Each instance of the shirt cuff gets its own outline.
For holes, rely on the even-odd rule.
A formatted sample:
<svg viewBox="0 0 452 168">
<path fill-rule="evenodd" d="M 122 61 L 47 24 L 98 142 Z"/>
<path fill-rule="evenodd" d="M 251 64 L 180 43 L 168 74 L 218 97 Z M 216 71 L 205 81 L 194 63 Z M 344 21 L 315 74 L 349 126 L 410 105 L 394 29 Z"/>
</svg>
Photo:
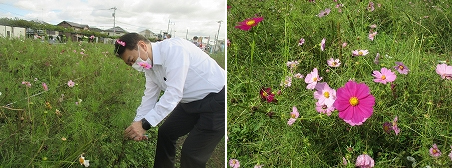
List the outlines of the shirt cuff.
<svg viewBox="0 0 452 168">
<path fill-rule="evenodd" d="M 147 113 L 144 117 L 151 125 L 152 126 L 154 127 L 162 121 L 165 117 L 166 116 L 162 116 L 158 114 L 157 113 L 153 108 L 149 113 Z"/>
</svg>

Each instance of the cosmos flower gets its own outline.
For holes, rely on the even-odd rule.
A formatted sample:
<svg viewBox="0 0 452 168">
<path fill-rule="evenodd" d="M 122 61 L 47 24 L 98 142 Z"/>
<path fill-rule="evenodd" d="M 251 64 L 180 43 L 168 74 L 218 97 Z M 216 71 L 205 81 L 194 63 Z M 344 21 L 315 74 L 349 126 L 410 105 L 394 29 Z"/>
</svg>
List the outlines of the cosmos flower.
<svg viewBox="0 0 452 168">
<path fill-rule="evenodd" d="M 145 69 L 149 70 L 150 69 L 152 68 L 152 65 L 146 62 L 138 62 L 140 63 L 136 63 Z"/>
<path fill-rule="evenodd" d="M 229 162 L 230 167 L 235 168 L 239 168 L 240 166 L 240 162 L 236 159 L 230 159 Z"/>
<path fill-rule="evenodd" d="M 326 50 L 325 49 L 325 44 L 326 40 L 327 39 L 323 38 L 320 44 L 321 50 L 322 51 Z"/>
<path fill-rule="evenodd" d="M 85 154 L 81 154 L 79 160 L 80 164 L 86 166 L 84 167 L 89 167 L 89 160 L 85 160 L 85 157 L 83 155 Z"/>
<path fill-rule="evenodd" d="M 324 9 L 326 10 L 321 10 L 317 16 L 320 18 L 321 18 L 328 15 L 331 11 L 331 9 L 329 8 Z"/>
<path fill-rule="evenodd" d="M 305 39 L 303 38 L 302 37 L 299 41 L 298 45 L 300 46 L 304 44 L 305 43 Z"/>
<path fill-rule="evenodd" d="M 359 155 L 356 160 L 355 166 L 357 166 L 361 168 L 369 168 L 374 167 L 374 161 L 370 156 L 366 154 L 361 154 L 363 155 Z"/>
<path fill-rule="evenodd" d="M 404 75 L 408 74 L 409 70 L 406 65 L 405 65 L 401 62 L 395 62 L 396 64 L 396 66 L 392 67 L 399 72 L 401 74 L 406 74 Z"/>
<path fill-rule="evenodd" d="M 398 117 L 396 116 L 393 121 L 392 126 L 392 131 L 393 129 L 395 133 L 397 136 L 400 132 L 400 128 L 398 128 L 397 123 Z"/>
<path fill-rule="evenodd" d="M 352 55 L 355 56 L 364 56 L 368 54 L 369 53 L 368 50 L 354 50 L 353 52 L 352 50 Z"/>
<path fill-rule="evenodd" d="M 26 81 L 24 81 L 21 83 L 27 87 L 31 87 L 31 83 Z"/>
<path fill-rule="evenodd" d="M 387 133 L 389 134 L 392 129 L 392 123 L 388 122 L 385 122 L 383 125 L 383 130 Z"/>
<path fill-rule="evenodd" d="M 263 17 L 255 17 L 257 18 L 245 19 L 244 21 L 237 23 L 240 25 L 236 26 L 234 27 L 242 30 L 247 31 L 248 31 L 253 27 L 257 25 L 257 24 L 263 20 Z"/>
<path fill-rule="evenodd" d="M 370 32 L 368 36 L 368 37 L 372 42 L 377 34 L 376 30 L 375 32 Z"/>
<path fill-rule="evenodd" d="M 290 119 L 289 119 L 287 124 L 290 125 L 291 125 L 296 121 L 299 116 L 299 113 L 296 107 L 294 106 L 293 105 L 293 110 L 290 114 L 291 118 L 290 116 Z"/>
<path fill-rule="evenodd" d="M 320 82 L 322 83 L 317 83 L 317 85 L 315 87 L 316 91 L 314 93 L 314 98 L 318 100 L 319 104 L 325 104 L 328 106 L 332 106 L 334 102 L 336 99 L 336 90 L 333 89 L 329 87 L 329 85 L 325 82 Z"/>
<path fill-rule="evenodd" d="M 306 88 L 309 89 L 314 89 L 318 81 L 319 81 L 323 78 L 321 77 L 319 77 L 317 68 L 314 68 L 312 72 L 311 73 L 306 75 L 305 82 L 306 83 L 308 84 Z"/>
<path fill-rule="evenodd" d="M 328 66 L 333 67 L 339 67 L 341 63 L 339 59 L 335 59 L 331 58 L 328 60 L 327 61 Z"/>
<path fill-rule="evenodd" d="M 442 79 L 452 79 L 452 66 L 448 66 L 445 64 L 438 64 L 436 69 L 436 73 L 440 75 Z"/>
<path fill-rule="evenodd" d="M 434 144 L 433 143 L 432 148 L 429 149 L 429 152 L 432 157 L 437 157 L 441 156 L 442 153 L 441 152 L 438 148 L 436 144 Z"/>
<path fill-rule="evenodd" d="M 382 72 L 377 71 L 373 71 L 372 77 L 373 76 L 375 77 L 374 82 L 385 84 L 388 82 L 392 82 L 396 79 L 396 75 L 390 70 L 386 68 L 382 68 L 381 71 Z"/>
<path fill-rule="evenodd" d="M 324 114 L 327 114 L 327 116 L 330 116 L 332 112 L 332 111 L 336 110 L 335 109 L 333 105 L 329 106 L 325 104 L 320 104 L 318 100 L 316 103 L 316 108 L 315 108 L 317 112 Z"/>
<path fill-rule="evenodd" d="M 275 96 L 275 94 L 271 92 L 271 88 L 265 88 L 263 87 L 260 91 L 260 96 L 263 101 L 267 101 L 268 103 L 272 102 L 276 102 L 278 101 L 274 98 Z"/>
<path fill-rule="evenodd" d="M 48 87 L 46 83 L 43 82 L 42 85 L 44 90 L 47 91 L 48 91 Z"/>
<path fill-rule="evenodd" d="M 359 84 L 354 81 L 348 81 L 345 86 L 337 89 L 336 95 L 337 97 L 333 105 L 339 112 L 339 117 L 352 126 L 357 125 L 362 125 L 373 113 L 373 107 L 375 104 L 375 100 L 374 96 L 370 94 L 370 90 L 368 86 L 363 83 L 359 83 Z"/>
<path fill-rule="evenodd" d="M 75 83 L 71 80 L 70 79 L 67 83 L 68 86 L 70 87 L 74 87 Z"/>
</svg>

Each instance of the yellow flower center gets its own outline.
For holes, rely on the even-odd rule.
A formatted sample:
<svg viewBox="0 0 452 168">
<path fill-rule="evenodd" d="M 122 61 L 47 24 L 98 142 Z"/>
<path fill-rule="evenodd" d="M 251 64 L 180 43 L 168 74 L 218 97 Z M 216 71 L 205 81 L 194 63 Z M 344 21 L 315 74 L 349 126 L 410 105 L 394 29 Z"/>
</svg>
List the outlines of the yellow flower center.
<svg viewBox="0 0 452 168">
<path fill-rule="evenodd" d="M 332 65 L 335 66 L 338 64 L 335 62 L 333 62 Z"/>
<path fill-rule="evenodd" d="M 398 67 L 400 70 L 404 70 L 404 67 L 402 65 L 398 65 L 400 66 Z"/>
<path fill-rule="evenodd" d="M 80 157 L 79 160 L 80 164 L 84 164 L 84 160 L 85 161 L 83 157 Z"/>
<path fill-rule="evenodd" d="M 296 118 L 296 115 L 295 114 L 291 114 L 291 118 Z"/>
<path fill-rule="evenodd" d="M 329 98 L 330 97 L 329 92 L 324 92 L 323 94 L 325 98 Z"/>
<path fill-rule="evenodd" d="M 313 80 L 315 82 L 317 82 L 317 77 L 314 77 Z"/>
<path fill-rule="evenodd" d="M 359 50 L 358 55 L 363 55 L 363 53 L 364 52 L 360 51 Z"/>
<path fill-rule="evenodd" d="M 255 20 L 250 20 L 246 22 L 246 25 L 251 26 L 255 24 Z"/>
<path fill-rule="evenodd" d="M 350 105 L 355 106 L 359 104 L 359 102 L 357 98 L 358 97 L 352 97 L 352 99 L 351 97 L 349 101 Z"/>
<path fill-rule="evenodd" d="M 268 96 L 268 93 L 267 92 L 263 92 L 263 96 L 266 97 Z"/>
<path fill-rule="evenodd" d="M 381 77 L 382 80 L 385 80 L 386 78 L 385 74 L 384 76 L 383 74 Z"/>
</svg>

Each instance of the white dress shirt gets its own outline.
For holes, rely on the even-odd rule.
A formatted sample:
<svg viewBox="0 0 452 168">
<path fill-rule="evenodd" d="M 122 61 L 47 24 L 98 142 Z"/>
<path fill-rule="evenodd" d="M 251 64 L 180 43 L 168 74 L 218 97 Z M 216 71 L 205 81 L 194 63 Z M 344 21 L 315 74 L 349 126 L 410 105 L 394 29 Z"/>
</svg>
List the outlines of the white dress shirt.
<svg viewBox="0 0 452 168">
<path fill-rule="evenodd" d="M 153 67 L 148 70 L 144 70 L 146 79 L 145 89 L 141 104 L 137 109 L 137 113 L 134 121 L 138 121 L 144 118 L 154 127 L 166 117 L 176 106 L 179 102 L 186 103 L 202 99 L 211 92 L 218 93 L 225 85 L 225 71 L 207 54 L 197 47 L 192 42 L 178 38 L 172 38 L 156 43 L 151 43 L 152 47 Z M 165 93 L 159 98 L 161 90 Z"/>
</svg>

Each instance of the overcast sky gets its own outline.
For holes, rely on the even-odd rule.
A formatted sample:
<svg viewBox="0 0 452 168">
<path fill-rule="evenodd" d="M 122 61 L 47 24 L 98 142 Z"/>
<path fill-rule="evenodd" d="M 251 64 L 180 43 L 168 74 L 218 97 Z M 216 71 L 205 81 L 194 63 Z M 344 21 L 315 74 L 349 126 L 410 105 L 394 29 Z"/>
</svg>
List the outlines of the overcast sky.
<svg viewBox="0 0 452 168">
<path fill-rule="evenodd" d="M 99 0 L 42 0 L 38 1 L 32 0 L 1 0 L 0 5 L 0 17 L 17 18 L 28 20 L 37 20 L 46 22 L 55 25 L 63 21 L 68 21 L 76 23 L 83 24 L 105 30 L 113 27 L 114 21 L 112 14 L 114 10 L 110 8 L 116 7 L 116 25 L 124 29 L 129 32 L 139 32 L 148 29 L 157 34 L 168 31 L 174 36 L 182 38 L 188 37 L 190 40 L 194 36 L 211 37 L 213 40 L 219 29 L 219 39 L 225 39 L 226 28 L 225 24 L 226 18 L 226 4 L 225 0 L 132 0 L 125 1 Z M 219 21 L 223 21 L 220 26 Z"/>
</svg>

